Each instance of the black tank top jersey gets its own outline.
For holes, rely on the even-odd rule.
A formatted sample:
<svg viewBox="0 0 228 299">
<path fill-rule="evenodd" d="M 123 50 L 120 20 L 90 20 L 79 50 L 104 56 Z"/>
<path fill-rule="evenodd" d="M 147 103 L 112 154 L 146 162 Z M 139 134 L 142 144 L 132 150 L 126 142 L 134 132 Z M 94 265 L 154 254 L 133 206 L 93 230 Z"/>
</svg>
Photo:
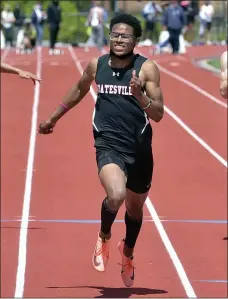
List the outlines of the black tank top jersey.
<svg viewBox="0 0 228 299">
<path fill-rule="evenodd" d="M 132 153 L 151 147 L 152 131 L 151 125 L 145 112 L 136 99 L 131 93 L 130 81 L 132 77 L 133 70 L 136 70 L 136 74 L 138 77 L 142 64 L 148 59 L 137 54 L 135 54 L 131 63 L 127 68 L 114 68 L 109 65 L 110 54 L 107 54 L 100 57 L 98 61 L 97 70 L 95 80 L 97 85 L 98 93 L 97 99 L 94 112 L 93 123 L 93 129 L 95 140 L 95 147 L 116 149 L 118 151 Z"/>
</svg>

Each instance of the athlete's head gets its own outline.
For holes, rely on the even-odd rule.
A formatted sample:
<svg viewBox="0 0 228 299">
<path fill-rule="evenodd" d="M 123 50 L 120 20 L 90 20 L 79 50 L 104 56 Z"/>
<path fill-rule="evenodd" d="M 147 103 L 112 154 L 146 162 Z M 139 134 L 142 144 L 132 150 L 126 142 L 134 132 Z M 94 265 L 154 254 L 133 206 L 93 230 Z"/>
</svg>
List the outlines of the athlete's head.
<svg viewBox="0 0 228 299">
<path fill-rule="evenodd" d="M 133 53 L 134 48 L 138 42 L 140 37 L 142 33 L 142 30 L 141 25 L 139 20 L 133 16 L 129 14 L 123 13 L 121 13 L 117 15 L 111 20 L 110 27 L 110 53 L 115 56 L 121 59 L 124 59 L 132 55 Z"/>
</svg>

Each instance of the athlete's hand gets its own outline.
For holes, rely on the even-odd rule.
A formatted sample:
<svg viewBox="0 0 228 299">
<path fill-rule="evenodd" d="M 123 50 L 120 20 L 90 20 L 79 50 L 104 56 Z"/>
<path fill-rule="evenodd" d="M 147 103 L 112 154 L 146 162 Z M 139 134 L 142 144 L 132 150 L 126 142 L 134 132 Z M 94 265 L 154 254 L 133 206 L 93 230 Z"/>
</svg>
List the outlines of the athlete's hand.
<svg viewBox="0 0 228 299">
<path fill-rule="evenodd" d="M 22 78 L 25 79 L 31 79 L 35 85 L 36 80 L 37 81 L 40 83 L 41 81 L 42 80 L 35 75 L 29 72 L 25 71 L 19 71 L 18 75 Z"/>
<path fill-rule="evenodd" d="M 39 129 L 38 129 L 37 133 L 42 134 L 49 134 L 53 132 L 53 129 L 56 123 L 53 122 L 49 120 L 48 120 L 44 122 L 39 125 Z"/>
<path fill-rule="evenodd" d="M 132 78 L 130 82 L 131 90 L 132 95 L 133 95 L 137 98 L 141 97 L 142 96 L 142 92 L 141 87 L 142 89 L 142 83 L 140 79 L 136 76 L 136 72 L 134 69 L 132 73 Z"/>
</svg>

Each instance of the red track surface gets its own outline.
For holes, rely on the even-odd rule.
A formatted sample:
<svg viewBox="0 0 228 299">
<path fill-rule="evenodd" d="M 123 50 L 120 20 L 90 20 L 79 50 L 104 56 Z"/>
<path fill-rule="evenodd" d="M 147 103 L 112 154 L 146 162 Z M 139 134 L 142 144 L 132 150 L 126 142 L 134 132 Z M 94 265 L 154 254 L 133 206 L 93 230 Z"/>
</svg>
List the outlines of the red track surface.
<svg viewBox="0 0 228 299">
<path fill-rule="evenodd" d="M 117 243 L 124 235 L 124 223 L 114 223 L 110 265 L 106 274 L 98 274 L 92 269 L 91 258 L 100 224 L 84 224 L 64 222 L 39 222 L 39 220 L 95 220 L 100 218 L 100 204 L 105 194 L 98 181 L 93 144 L 91 121 L 94 103 L 90 93 L 84 100 L 60 122 L 51 136 L 37 136 L 29 217 L 37 221 L 29 222 L 24 293 L 24 297 L 97 297 L 101 298 L 118 297 L 187 297 L 186 292 L 153 222 L 145 222 L 137 244 L 136 253 L 136 280 L 134 288 L 130 289 L 123 288 L 120 276 L 119 258 L 116 247 Z M 160 124 L 153 124 L 154 130 L 153 148 L 155 159 L 155 169 L 152 189 L 149 196 L 159 216 L 165 220 L 227 220 L 226 185 L 226 168 L 175 122 L 167 113 Z M 1 297 L 13 297 L 15 291 L 19 244 L 20 222 L 13 221 L 21 218 L 22 211 L 30 133 L 33 98 L 33 87 L 30 83 L 8 75 L 2 75 L 2 199 L 1 220 L 13 220 L 1 223 L 1 248 L 2 256 Z M 184 268 L 197 297 L 227 297 L 227 283 L 203 282 L 201 280 L 227 280 L 226 253 L 227 241 L 222 239 L 227 238 L 226 224 L 177 222 L 167 221 L 163 225 L 176 252 Z M 161 80 L 166 106 L 174 112 L 221 156 L 226 159 L 226 144 L 227 140 L 226 123 L 227 109 L 218 105 L 200 93 L 166 74 L 161 71 Z M 40 89 L 40 99 L 38 121 L 45 119 L 59 103 L 63 95 L 79 78 L 79 73 L 68 50 L 61 56 L 49 56 L 47 49 L 42 49 L 42 83 Z M 188 50 L 188 54 L 181 58 L 166 55 L 156 59 L 160 65 L 192 82 L 222 101 L 218 94 L 218 79 L 212 74 L 193 66 L 188 59 L 193 58 L 221 55 L 223 48 L 211 46 Z M 6 56 L 6 61 L 25 69 L 25 62 L 30 64 L 26 68 L 36 72 L 36 53 L 29 56 L 18 56 L 11 52 Z M 100 54 L 94 49 L 85 54 L 83 49 L 74 49 L 83 68 L 92 57 Z M 145 219 L 152 219 L 149 212 L 145 206 Z M 147 48 L 139 48 L 142 53 L 149 56 Z M 124 209 L 121 209 L 117 219 L 122 220 Z M 179 62 L 180 66 L 172 67 L 169 62 Z"/>
</svg>

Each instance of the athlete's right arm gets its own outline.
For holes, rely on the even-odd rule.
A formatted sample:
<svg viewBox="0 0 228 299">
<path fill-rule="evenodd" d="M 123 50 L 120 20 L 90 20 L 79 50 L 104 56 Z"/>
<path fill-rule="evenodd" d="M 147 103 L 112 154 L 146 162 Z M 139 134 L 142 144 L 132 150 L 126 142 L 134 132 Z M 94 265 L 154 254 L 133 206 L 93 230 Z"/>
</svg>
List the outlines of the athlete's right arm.
<svg viewBox="0 0 228 299">
<path fill-rule="evenodd" d="M 40 124 L 38 132 L 42 134 L 48 134 L 52 132 L 55 125 L 58 120 L 67 112 L 78 104 L 86 95 L 89 91 L 92 83 L 95 78 L 97 66 L 98 58 L 93 58 L 87 66 L 82 75 L 78 83 L 71 88 L 63 99 L 62 104 L 58 106 L 54 112 L 48 119 L 48 120 Z"/>
<path fill-rule="evenodd" d="M 228 98 L 228 94 L 227 77 L 227 51 L 223 53 L 220 60 L 221 69 L 220 84 L 220 93 L 222 97 L 226 99 Z"/>
</svg>

